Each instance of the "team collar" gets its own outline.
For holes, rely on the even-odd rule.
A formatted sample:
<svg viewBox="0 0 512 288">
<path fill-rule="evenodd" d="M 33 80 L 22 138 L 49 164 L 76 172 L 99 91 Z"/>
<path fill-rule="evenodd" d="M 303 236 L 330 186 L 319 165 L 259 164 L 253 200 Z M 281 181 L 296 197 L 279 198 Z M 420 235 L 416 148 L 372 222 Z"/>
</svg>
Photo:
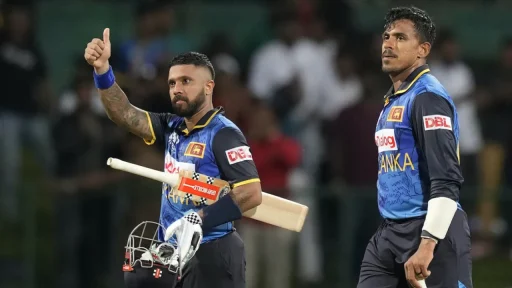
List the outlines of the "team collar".
<svg viewBox="0 0 512 288">
<path fill-rule="evenodd" d="M 196 124 L 191 131 L 188 131 L 188 129 L 184 120 L 182 122 L 179 126 L 179 130 L 186 135 L 190 134 L 193 130 L 201 129 L 207 126 L 211 121 L 217 114 L 221 114 L 225 113 L 223 107 L 219 106 L 207 112 Z"/>
<path fill-rule="evenodd" d="M 430 72 L 430 67 L 426 64 L 415 69 L 406 79 L 400 86 L 398 90 L 395 93 L 393 85 L 391 87 L 388 91 L 384 97 L 386 104 L 390 96 L 398 96 L 407 92 L 420 77 L 424 74 Z"/>
</svg>

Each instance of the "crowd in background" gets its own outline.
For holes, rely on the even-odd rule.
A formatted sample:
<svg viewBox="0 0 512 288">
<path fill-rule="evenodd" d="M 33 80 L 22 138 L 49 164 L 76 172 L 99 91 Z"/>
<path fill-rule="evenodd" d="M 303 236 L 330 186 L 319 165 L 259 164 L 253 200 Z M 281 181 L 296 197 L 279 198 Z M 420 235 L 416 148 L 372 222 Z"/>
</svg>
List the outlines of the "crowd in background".
<svg viewBox="0 0 512 288">
<path fill-rule="evenodd" d="M 383 104 L 383 96 L 392 84 L 380 68 L 381 34 L 362 34 L 350 22 L 350 6 L 344 2 L 304 0 L 273 8 L 271 20 L 274 38 L 259 45 L 247 59 L 243 59 L 227 34 L 216 33 L 198 46 L 173 29 L 173 6 L 164 1 L 149 1 L 138 5 L 134 15 L 136 22 L 131 38 L 114 43 L 111 62 L 118 82 L 134 105 L 153 112 L 172 112 L 167 83 L 168 61 L 176 54 L 192 50 L 208 54 L 218 74 L 213 97 L 214 105 L 225 107 L 225 115 L 239 126 L 247 137 L 261 178 L 263 191 L 309 205 L 311 211 L 302 233 L 298 234 L 245 219 L 236 224 L 245 241 L 247 256 L 247 287 L 283 288 L 294 287 L 292 279 L 306 285 L 321 284 L 334 268 L 329 264 L 343 258 L 350 259 L 352 281 L 357 278 L 358 266 L 368 239 L 380 221 L 376 202 L 377 152 L 373 139 L 376 122 Z M 29 186 L 29 194 L 44 189 L 51 190 L 53 245 L 57 287 L 105 287 L 121 270 L 122 246 L 131 228 L 141 220 L 157 220 L 160 199 L 158 183 L 145 182 L 139 186 L 130 186 L 131 176 L 105 168 L 107 157 L 115 157 L 160 170 L 164 159 L 160 148 L 144 145 L 143 141 L 117 127 L 107 118 L 92 79 L 92 71 L 81 55 L 77 55 L 73 78 L 65 91 L 55 91 L 49 84 L 48 64 L 36 40 L 31 5 L 22 5 L 22 1 L 2 7 L 3 18 L 0 36 L 0 165 L 0 237 L 10 234 L 20 235 L 26 198 L 21 192 L 32 180 L 23 177 L 23 152 L 28 149 L 38 165 L 42 186 Z M 511 236 L 512 213 L 503 208 L 497 197 L 502 194 L 511 173 L 510 165 L 512 112 L 512 39 L 503 39 L 499 56 L 485 73 L 460 56 L 457 35 L 445 27 L 438 27 L 439 34 L 429 61 L 431 71 L 446 88 L 457 106 L 460 122 L 460 154 L 465 183 L 461 201 L 472 222 L 474 259 L 504 252 L 512 254 Z M 343 200 L 359 196 L 357 204 Z M 353 231 L 349 238 L 343 231 Z"/>
</svg>

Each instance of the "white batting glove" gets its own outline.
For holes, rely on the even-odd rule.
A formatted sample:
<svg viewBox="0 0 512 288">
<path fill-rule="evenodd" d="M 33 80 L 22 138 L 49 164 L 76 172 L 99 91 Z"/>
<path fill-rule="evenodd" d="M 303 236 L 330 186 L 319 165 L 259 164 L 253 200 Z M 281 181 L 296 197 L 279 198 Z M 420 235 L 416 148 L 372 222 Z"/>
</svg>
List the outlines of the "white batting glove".
<svg viewBox="0 0 512 288">
<path fill-rule="evenodd" d="M 171 224 L 166 230 L 164 239 L 167 241 L 174 235 L 176 235 L 178 247 L 180 263 L 180 271 L 186 263 L 193 257 L 199 248 L 203 235 L 201 225 L 202 225 L 202 221 L 199 215 L 193 211 L 189 211 L 181 218 Z"/>
</svg>

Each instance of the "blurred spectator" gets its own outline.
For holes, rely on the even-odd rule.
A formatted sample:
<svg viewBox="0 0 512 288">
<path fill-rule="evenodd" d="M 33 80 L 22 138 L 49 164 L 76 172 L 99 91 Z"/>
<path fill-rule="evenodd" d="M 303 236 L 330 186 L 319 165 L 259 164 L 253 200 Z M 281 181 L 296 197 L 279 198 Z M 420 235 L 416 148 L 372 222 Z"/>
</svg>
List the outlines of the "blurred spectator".
<svg viewBox="0 0 512 288">
<path fill-rule="evenodd" d="M 122 139 L 126 134 L 121 132 L 116 126 L 111 124 L 108 118 L 92 109 L 92 101 L 97 95 L 90 92 L 94 87 L 90 74 L 86 76 L 77 73 L 71 89 L 66 95 L 74 94 L 76 98 L 76 104 L 73 110 L 68 110 L 58 120 L 53 131 L 55 146 L 57 154 L 57 180 L 55 184 L 56 230 L 57 259 L 59 275 L 58 287 L 69 287 L 86 288 L 99 287 L 106 279 L 113 251 L 109 246 L 110 242 L 117 234 L 112 222 L 116 205 L 116 190 L 112 185 L 117 183 L 124 175 L 106 167 L 105 162 L 108 157 L 117 157 L 122 158 Z"/>
<path fill-rule="evenodd" d="M 296 66 L 299 72 L 299 81 L 301 97 L 296 107 L 292 112 L 292 122 L 299 127 L 306 126 L 310 123 L 316 122 L 324 116 L 322 106 L 325 105 L 323 91 L 326 81 L 333 69 L 332 63 L 336 56 L 339 41 L 330 35 L 327 25 L 322 15 L 315 15 L 307 24 L 304 28 L 304 37 L 297 41 L 293 52 L 294 60 Z"/>
<path fill-rule="evenodd" d="M 235 123 L 245 134 L 247 131 L 248 119 L 252 112 L 252 108 L 251 104 L 252 100 L 252 96 L 248 90 L 238 79 L 237 75 L 230 74 L 227 70 L 219 69 L 215 79 L 216 84 L 213 96 L 213 102 L 215 106 L 223 106 L 225 109 L 225 116 Z M 214 63 L 220 59 L 213 59 Z"/>
<path fill-rule="evenodd" d="M 375 184 L 376 178 L 376 173 L 367 173 L 376 169 L 375 162 L 377 155 L 373 138 L 375 131 L 375 126 L 383 106 L 383 102 L 380 96 L 366 94 L 366 97 L 363 96 L 361 84 L 351 70 L 341 71 L 349 67 L 339 67 L 345 65 L 351 65 L 343 61 L 350 61 L 350 55 L 343 51 L 339 55 L 338 61 L 339 65 L 338 74 L 341 82 L 343 72 L 355 76 L 352 90 L 348 89 L 347 93 L 342 93 L 344 87 L 340 85 L 339 90 L 339 103 L 330 115 L 332 115 L 325 123 L 323 133 L 331 135 L 326 143 L 326 158 L 330 172 L 330 178 L 335 182 L 344 183 L 351 186 L 363 186 Z M 373 151 L 376 153 L 354 153 L 354 151 Z M 357 122 L 350 121 L 358 118 Z M 333 93 L 337 89 L 332 89 Z"/>
<path fill-rule="evenodd" d="M 156 9 L 152 19 L 156 22 L 157 32 L 165 43 L 169 60 L 174 56 L 178 54 L 190 51 L 194 45 L 190 41 L 190 37 L 188 37 L 176 29 L 175 24 L 179 23 L 178 14 L 175 10 L 174 5 L 180 2 L 171 0 L 137 0 L 140 2 L 144 2 L 148 3 L 151 2 L 156 3 Z"/>
<path fill-rule="evenodd" d="M 291 182 L 300 181 L 292 184 L 292 192 L 298 201 L 310 207 L 308 218 L 299 237 L 299 276 L 301 281 L 313 283 L 321 281 L 323 277 L 321 266 L 321 252 L 319 230 L 315 223 L 318 222 L 318 195 L 313 188 L 319 183 L 320 167 L 322 161 L 325 136 L 321 132 L 321 123 L 325 116 L 323 107 L 331 105 L 328 97 L 323 93 L 336 52 L 338 41 L 332 37 L 320 11 L 316 11 L 315 15 L 304 27 L 304 36 L 297 41 L 292 52 L 294 66 L 298 69 L 294 90 L 288 92 L 295 96 L 296 101 L 284 106 L 290 109 L 289 114 L 282 113 L 284 131 L 298 140 L 303 150 L 308 152 L 303 154 L 301 166 L 293 174 Z M 301 174 L 306 176 L 296 176 Z"/>
<path fill-rule="evenodd" d="M 292 135 L 298 139 L 304 149 L 308 151 L 303 160 L 302 167 L 309 176 L 312 177 L 313 181 L 317 181 L 319 166 L 322 161 L 324 136 L 320 131 L 321 122 L 326 117 L 329 112 L 329 107 L 336 107 L 337 105 L 329 101 L 343 96 L 339 95 L 339 91 L 334 95 L 328 95 L 331 91 L 326 91 L 329 80 L 333 78 L 330 74 L 333 70 L 333 61 L 336 57 L 336 53 L 338 45 L 338 41 L 332 38 L 324 21 L 322 15 L 316 15 L 305 28 L 307 36 L 300 39 L 295 46 L 294 53 L 294 61 L 298 71 L 298 80 L 300 99 L 296 106 L 292 110 L 289 118 L 287 124 L 291 126 Z"/>
<path fill-rule="evenodd" d="M 359 33 L 358 29 L 354 27 L 355 11 L 354 6 L 351 0 L 339 0 L 335 1 L 329 0 L 313 0 L 318 2 L 319 9 L 323 11 L 324 16 L 323 16 L 327 24 L 333 32 L 340 35 L 345 35 L 350 40 L 356 39 Z"/>
<path fill-rule="evenodd" d="M 238 61 L 236 55 L 236 50 L 233 44 L 231 39 L 228 34 L 221 32 L 215 32 L 210 36 L 202 49 L 207 56 L 211 59 L 213 59 L 218 56 L 223 55 L 228 55 L 233 58 L 236 63 L 236 75 L 240 74 Z M 234 70 L 230 72 L 235 72 Z"/>
<path fill-rule="evenodd" d="M 305 32 L 305 36 L 298 40 L 293 51 L 294 61 L 299 72 L 298 83 L 300 86 L 300 100 L 292 111 L 291 120 L 294 125 L 301 128 L 298 130 L 307 130 L 308 126 L 314 126 L 324 116 L 322 106 L 326 105 L 327 96 L 323 95 L 323 91 L 333 66 L 332 63 L 336 56 L 338 45 L 338 40 L 331 37 L 325 22 L 321 15 L 317 15 L 304 28 Z"/>
<path fill-rule="evenodd" d="M 299 165 L 301 154 L 299 145 L 293 140 L 283 135 L 279 130 L 279 124 L 271 109 L 262 104 L 252 108 L 252 114 L 247 136 L 251 150 L 262 184 L 262 189 L 266 192 L 290 200 L 290 192 L 287 186 L 288 177 L 290 172 Z M 293 263 L 292 253 L 293 249 L 294 232 L 272 226 L 250 219 L 243 219 L 242 224 L 242 231 L 247 257 L 247 268 L 246 275 L 248 288 L 264 287 L 269 288 L 291 288 L 291 282 Z M 258 286 L 262 278 L 266 279 L 263 286 Z"/>
<path fill-rule="evenodd" d="M 140 89 L 132 89 L 129 97 L 132 104 L 142 109 L 157 113 L 172 113 L 172 103 L 170 98 L 168 82 L 169 67 L 167 63 L 159 63 L 157 66 L 157 73 L 154 79 L 149 80 L 147 79 L 138 79 L 137 83 L 140 85 Z"/>
<path fill-rule="evenodd" d="M 344 46 L 340 45 L 337 54 L 332 62 L 326 81 L 322 88 L 323 99 L 321 107 L 323 111 L 323 131 L 319 129 L 321 134 L 325 135 L 323 159 L 323 164 L 328 168 L 321 175 L 323 183 L 333 182 L 333 191 L 339 191 L 343 179 L 356 180 L 368 176 L 368 172 L 364 173 L 360 171 L 372 171 L 364 164 L 369 161 L 373 164 L 375 159 L 371 157 L 371 153 L 365 154 L 368 159 L 365 163 L 365 156 L 353 151 L 362 151 L 353 143 L 373 148 L 373 142 L 362 136 L 369 132 L 371 136 L 373 132 L 367 127 L 375 127 L 375 123 L 369 124 L 376 116 L 372 114 L 372 106 L 364 108 L 368 103 L 360 103 L 363 96 L 363 88 L 360 78 L 357 73 L 355 63 L 357 61 L 354 54 Z M 337 261 L 341 255 L 333 253 L 324 247 L 335 245 L 342 240 L 337 233 L 338 229 L 332 229 L 333 225 L 340 228 L 343 223 L 336 223 L 343 217 L 333 217 L 348 209 L 339 209 L 340 202 L 337 194 L 330 193 L 320 197 L 318 206 L 322 207 L 319 216 L 321 220 L 320 230 L 324 257 L 327 261 Z M 340 275 L 338 271 L 331 271 L 341 277 L 348 277 L 350 273 L 346 267 L 345 275 Z M 359 119 L 357 125 L 348 119 L 355 116 Z M 352 162 L 354 157 L 363 159 Z M 355 134 L 347 134 L 351 128 Z M 356 174 L 356 179 L 349 178 Z M 357 169 L 358 164 L 363 169 Z M 346 169 L 347 164 L 352 168 Z M 327 266 L 328 271 L 331 266 Z M 352 151 L 349 149 L 357 149 Z M 351 227 L 343 227 L 349 229 Z"/>
<path fill-rule="evenodd" d="M 223 106 L 225 109 L 225 116 L 238 125 L 243 132 L 247 132 L 247 119 L 250 114 L 252 96 L 249 90 L 245 87 L 241 81 L 241 69 L 240 64 L 236 56 L 235 49 L 228 35 L 224 33 L 214 33 L 208 40 L 205 46 L 204 50 L 207 54 L 216 70 L 215 88 L 213 98 L 214 106 Z"/>
<path fill-rule="evenodd" d="M 146 1 L 140 0 L 135 8 L 135 34 L 132 39 L 129 39 L 121 43 L 113 53 L 112 64 L 116 70 L 116 76 L 118 73 L 121 86 L 133 89 L 143 89 L 148 86 L 135 82 L 132 79 L 154 80 L 157 76 L 158 66 L 163 63 L 167 63 L 175 55 L 190 49 L 190 45 L 183 39 L 171 32 L 174 20 L 174 11 L 171 4 L 167 1 L 161 0 Z"/>
<path fill-rule="evenodd" d="M 323 133 L 330 136 L 326 146 L 326 156 L 329 172 L 330 185 L 335 193 L 322 198 L 321 204 L 322 210 L 322 235 L 325 257 L 329 259 L 335 258 L 339 262 L 338 270 L 334 271 L 340 281 L 345 284 L 351 280 L 357 282 L 359 268 L 365 249 L 367 240 L 371 237 L 372 233 L 368 228 L 377 226 L 380 219 L 378 210 L 373 196 L 375 192 L 375 185 L 377 178 L 377 150 L 373 138 L 377 121 L 383 106 L 383 100 L 380 94 L 365 94 L 364 98 L 358 98 L 339 111 L 337 115 L 325 123 Z M 333 253 L 329 248 L 334 245 L 341 247 L 337 253 Z M 348 232 L 352 237 L 344 237 Z M 339 227 L 333 230 L 333 226 Z M 348 266 L 342 264 L 352 264 Z"/>
<path fill-rule="evenodd" d="M 383 106 L 382 98 L 371 95 L 367 97 L 363 98 L 340 111 L 338 115 L 331 120 L 325 123 L 324 129 L 325 133 L 330 135 L 326 151 L 327 158 L 331 172 L 333 182 L 350 186 L 364 187 L 367 186 L 375 186 L 377 175 L 371 172 L 377 169 L 376 163 L 377 153 L 373 136 L 375 133 L 375 126 Z M 357 153 L 357 151 L 368 151 L 363 153 Z M 359 119 L 355 122 L 351 119 Z"/>
<path fill-rule="evenodd" d="M 191 46 L 187 40 L 174 30 L 175 12 L 172 2 L 163 0 L 152 0 L 148 1 L 140 0 L 135 8 L 135 33 L 134 38 L 122 42 L 113 53 L 112 62 L 118 82 L 126 91 L 134 105 L 153 112 L 172 112 L 172 106 L 169 98 L 167 81 L 168 75 L 168 63 L 174 55 L 190 50 Z"/>
<path fill-rule="evenodd" d="M 161 6 L 160 2 L 146 1 L 141 1 L 139 5 L 135 8 L 135 29 L 133 38 L 125 41 L 120 44 L 117 51 L 113 51 L 113 65 L 118 73 L 123 73 L 130 77 L 151 79 L 155 77 L 156 73 L 156 64 L 167 59 L 167 54 L 165 45 L 161 38 L 161 32 L 158 26 L 159 22 L 155 21 L 156 16 Z"/>
<path fill-rule="evenodd" d="M 362 81 L 356 68 L 357 57 L 353 52 L 344 45 L 339 47 L 337 52 L 334 57 L 334 61 L 329 62 L 333 64 L 328 68 L 327 80 L 322 88 L 323 99 L 325 99 L 321 106 L 323 118 L 327 120 L 331 120 L 338 116 L 344 109 L 360 101 L 363 96 L 364 91 Z"/>
<path fill-rule="evenodd" d="M 465 186 L 469 189 L 474 189 L 478 182 L 477 159 L 478 155 L 483 147 L 483 139 L 480 122 L 477 113 L 477 106 L 475 96 L 475 83 L 472 69 L 460 58 L 460 52 L 459 45 L 455 36 L 450 30 L 443 30 L 443 32 L 438 38 L 436 46 L 439 48 L 439 52 L 438 58 L 430 62 L 430 67 L 433 75 L 436 76 L 448 92 L 456 105 L 460 126 L 460 160 L 465 181 Z"/>
<path fill-rule="evenodd" d="M 80 90 L 76 85 L 78 84 L 76 79 L 83 79 L 84 82 L 91 79 L 91 67 L 84 60 L 82 56 L 76 58 L 75 63 L 76 68 L 75 72 L 76 76 L 73 84 L 60 95 L 58 106 L 58 110 L 61 115 L 66 115 L 73 114 L 79 107 L 77 106 L 85 104 L 80 99 L 79 91 L 84 93 L 83 89 L 89 87 L 90 91 L 89 100 L 87 102 L 90 106 L 91 111 L 99 115 L 106 116 L 97 88 L 90 84 L 88 85 L 83 85 Z"/>
<path fill-rule="evenodd" d="M 15 4 L 5 4 L 2 8 L 4 15 L 5 25 L 0 33 L 0 85 L 2 89 L 2 104 L 0 108 L 1 137 L 0 138 L 0 213 L 10 221 L 17 221 L 19 217 L 19 200 L 21 173 L 22 153 L 27 144 L 31 146 L 33 154 L 42 167 L 47 179 L 51 176 L 53 168 L 53 154 L 50 137 L 49 116 L 53 105 L 48 87 L 46 63 L 40 51 L 35 39 L 33 11 L 30 5 L 13 3 Z"/>
<path fill-rule="evenodd" d="M 486 90 L 488 91 L 480 101 L 480 114 L 483 128 L 485 144 L 480 159 L 482 185 L 481 189 L 482 193 L 478 203 L 478 218 L 472 223 L 476 232 L 473 250 L 476 257 L 488 255 L 495 247 L 495 238 L 502 234 L 505 227 L 498 210 L 498 196 L 504 184 L 505 161 L 509 155 L 511 141 L 512 117 L 511 111 L 512 107 L 512 40 L 508 39 L 503 43 L 499 60 L 494 71 L 494 76 Z"/>
<path fill-rule="evenodd" d="M 298 72 L 292 52 L 295 44 L 300 36 L 300 27 L 293 12 L 286 10 L 284 11 L 277 11 L 273 16 L 272 25 L 276 34 L 274 39 L 262 45 L 254 54 L 251 60 L 248 76 L 248 86 L 252 93 L 258 98 L 270 103 L 274 100 L 275 97 L 279 97 L 276 92 L 292 83 Z M 291 97 L 298 95 L 289 95 Z M 289 103 L 294 101 L 285 101 Z"/>
</svg>

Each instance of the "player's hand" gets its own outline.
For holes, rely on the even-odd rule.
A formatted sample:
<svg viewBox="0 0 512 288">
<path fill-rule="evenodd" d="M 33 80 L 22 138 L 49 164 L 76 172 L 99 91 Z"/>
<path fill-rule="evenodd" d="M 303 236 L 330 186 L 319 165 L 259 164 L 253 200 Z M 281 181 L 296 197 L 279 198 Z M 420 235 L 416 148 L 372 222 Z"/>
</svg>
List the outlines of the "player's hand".
<svg viewBox="0 0 512 288">
<path fill-rule="evenodd" d="M 202 221 L 199 215 L 196 212 L 190 211 L 185 216 L 172 223 L 166 230 L 164 240 L 167 241 L 173 236 L 176 235 L 179 253 L 181 268 L 193 257 L 199 248 L 203 235 L 201 225 L 202 225 Z"/>
<path fill-rule="evenodd" d="M 84 56 L 85 60 L 92 66 L 95 68 L 97 74 L 102 74 L 108 71 L 109 67 L 109 63 L 108 61 L 111 55 L 110 31 L 109 28 L 105 28 L 103 34 L 103 40 L 96 38 L 92 39 L 87 45 Z"/>
<path fill-rule="evenodd" d="M 422 288 L 422 287 L 418 280 L 423 280 L 430 276 L 431 272 L 427 269 L 433 258 L 433 254 L 436 244 L 433 240 L 429 239 L 422 239 L 419 247 L 415 254 L 409 258 L 405 265 L 405 272 L 406 278 L 410 285 L 414 288 Z"/>
</svg>

